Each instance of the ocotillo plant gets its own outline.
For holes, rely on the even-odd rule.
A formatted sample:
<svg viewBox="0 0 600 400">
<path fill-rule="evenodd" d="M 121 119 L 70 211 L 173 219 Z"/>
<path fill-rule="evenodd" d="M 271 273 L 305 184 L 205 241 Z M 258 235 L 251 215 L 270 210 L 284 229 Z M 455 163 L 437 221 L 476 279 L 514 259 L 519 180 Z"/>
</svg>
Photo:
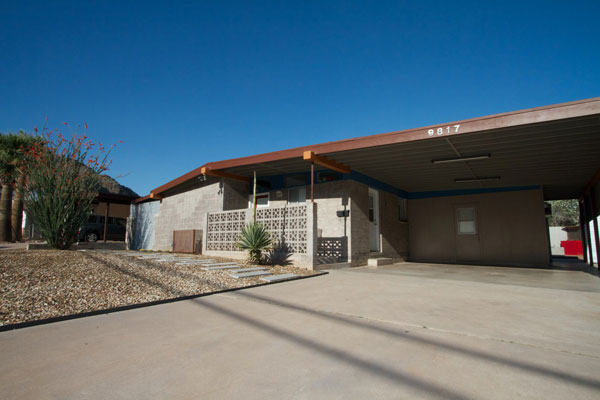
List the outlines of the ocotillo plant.
<svg viewBox="0 0 600 400">
<path fill-rule="evenodd" d="M 100 186 L 100 174 L 107 169 L 111 162 L 107 158 L 114 145 L 107 150 L 100 143 L 96 145 L 84 135 L 73 135 L 69 140 L 58 133 L 50 131 L 44 134 L 44 142 L 35 144 L 26 150 L 26 175 L 28 179 L 25 185 L 25 205 L 28 212 L 38 224 L 43 236 L 52 247 L 60 249 L 69 249 L 76 240 L 78 230 L 87 220 L 92 211 L 92 203 L 98 193 Z"/>
</svg>

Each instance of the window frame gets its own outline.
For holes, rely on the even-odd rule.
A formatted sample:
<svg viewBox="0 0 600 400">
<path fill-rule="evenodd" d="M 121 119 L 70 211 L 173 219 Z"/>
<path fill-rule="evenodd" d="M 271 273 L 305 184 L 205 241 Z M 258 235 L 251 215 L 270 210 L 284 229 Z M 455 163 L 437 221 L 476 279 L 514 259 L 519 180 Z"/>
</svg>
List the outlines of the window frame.
<svg viewBox="0 0 600 400">
<path fill-rule="evenodd" d="M 270 192 L 263 192 L 261 193 L 257 193 L 256 196 L 257 200 L 256 204 L 256 208 L 268 208 L 270 204 Z M 253 205 L 253 194 L 249 194 L 249 204 L 248 208 L 252 209 Z M 259 204 L 258 199 L 260 198 L 267 198 L 267 203 L 268 204 L 264 205 Z"/>
<path fill-rule="evenodd" d="M 472 206 L 469 207 L 465 206 L 455 208 L 456 233 L 456 234 L 461 235 L 477 235 L 478 233 L 477 219 L 478 219 L 476 207 Z M 473 220 L 461 220 L 459 216 L 461 210 L 472 210 Z M 473 222 L 473 232 L 461 232 L 461 222 Z"/>
<path fill-rule="evenodd" d="M 300 187 L 292 188 L 288 189 L 288 196 L 287 200 L 288 204 L 294 204 L 296 205 L 305 204 L 306 202 L 307 189 L 306 186 L 302 186 L 304 187 Z M 298 197 L 298 201 L 291 201 L 291 192 L 293 191 L 298 191 Z M 304 192 L 304 200 L 302 201 L 299 200 L 300 198 L 300 191 L 303 190 Z"/>
</svg>

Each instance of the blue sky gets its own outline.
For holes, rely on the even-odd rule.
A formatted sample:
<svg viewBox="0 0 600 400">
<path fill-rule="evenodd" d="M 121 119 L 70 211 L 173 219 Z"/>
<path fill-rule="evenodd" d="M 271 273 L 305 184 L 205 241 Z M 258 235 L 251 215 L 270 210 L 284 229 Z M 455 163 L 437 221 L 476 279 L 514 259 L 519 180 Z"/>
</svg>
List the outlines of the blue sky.
<svg viewBox="0 0 600 400">
<path fill-rule="evenodd" d="M 0 1 L 0 132 L 31 130 L 48 116 L 50 127 L 62 126 L 63 120 L 72 126 L 88 122 L 88 135 L 104 144 L 125 141 L 114 150 L 111 174 L 143 196 L 156 187 L 207 162 L 272 151 L 302 145 L 409 128 L 537 106 L 600 96 L 600 47 L 598 39 L 599 1 L 472 1 L 189 1 L 156 2 L 150 1 L 40 1 Z"/>
</svg>

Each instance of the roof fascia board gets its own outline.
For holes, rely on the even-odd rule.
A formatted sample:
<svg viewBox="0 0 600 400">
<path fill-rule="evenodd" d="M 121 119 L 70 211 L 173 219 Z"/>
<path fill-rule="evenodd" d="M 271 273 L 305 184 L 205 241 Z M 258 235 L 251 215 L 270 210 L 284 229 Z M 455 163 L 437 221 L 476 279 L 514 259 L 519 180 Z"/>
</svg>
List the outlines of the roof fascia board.
<svg viewBox="0 0 600 400">
<path fill-rule="evenodd" d="M 499 114 L 427 126 L 418 128 L 366 136 L 272 152 L 256 155 L 209 163 L 205 165 L 215 169 L 222 169 L 245 165 L 275 161 L 303 156 L 304 151 L 311 150 L 318 154 L 326 154 L 342 151 L 373 147 L 418 140 L 424 140 L 442 136 L 451 136 L 530 124 L 548 122 L 563 119 L 581 117 L 600 113 L 600 97 L 590 99 Z M 440 136 L 436 132 L 439 127 L 445 129 L 450 126 L 450 132 L 445 132 Z M 428 130 L 434 129 L 434 135 L 430 136 Z M 453 127 L 460 124 L 458 131 Z"/>
<path fill-rule="evenodd" d="M 556 121 L 562 119 L 574 118 L 600 114 L 600 97 L 497 114 L 481 117 L 439 124 L 418 128 L 366 136 L 266 153 L 244 157 L 208 163 L 185 174 L 151 191 L 156 194 L 163 192 L 200 175 L 203 167 L 208 167 L 214 169 L 223 169 L 240 166 L 270 162 L 299 157 L 302 158 L 305 151 L 311 150 L 318 154 L 325 154 L 419 140 L 425 140 L 437 137 L 451 136 L 530 124 Z M 442 128 L 444 132 L 440 135 L 436 134 L 438 128 Z M 430 135 L 430 130 L 434 130 L 434 134 Z M 454 125 L 459 125 L 457 130 Z"/>
</svg>

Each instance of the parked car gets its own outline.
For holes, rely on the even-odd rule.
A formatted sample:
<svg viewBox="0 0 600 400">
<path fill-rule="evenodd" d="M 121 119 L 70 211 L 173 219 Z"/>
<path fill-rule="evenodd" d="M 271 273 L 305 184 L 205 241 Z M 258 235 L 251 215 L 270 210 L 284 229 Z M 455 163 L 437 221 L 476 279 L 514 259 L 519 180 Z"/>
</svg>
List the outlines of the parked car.
<svg viewBox="0 0 600 400">
<path fill-rule="evenodd" d="M 105 217 L 100 215 L 91 215 L 87 223 L 82 227 L 78 233 L 78 241 L 93 242 L 104 239 L 104 227 Z M 107 227 L 107 240 L 111 240 L 124 241 L 126 234 L 126 218 L 109 217 Z"/>
</svg>

